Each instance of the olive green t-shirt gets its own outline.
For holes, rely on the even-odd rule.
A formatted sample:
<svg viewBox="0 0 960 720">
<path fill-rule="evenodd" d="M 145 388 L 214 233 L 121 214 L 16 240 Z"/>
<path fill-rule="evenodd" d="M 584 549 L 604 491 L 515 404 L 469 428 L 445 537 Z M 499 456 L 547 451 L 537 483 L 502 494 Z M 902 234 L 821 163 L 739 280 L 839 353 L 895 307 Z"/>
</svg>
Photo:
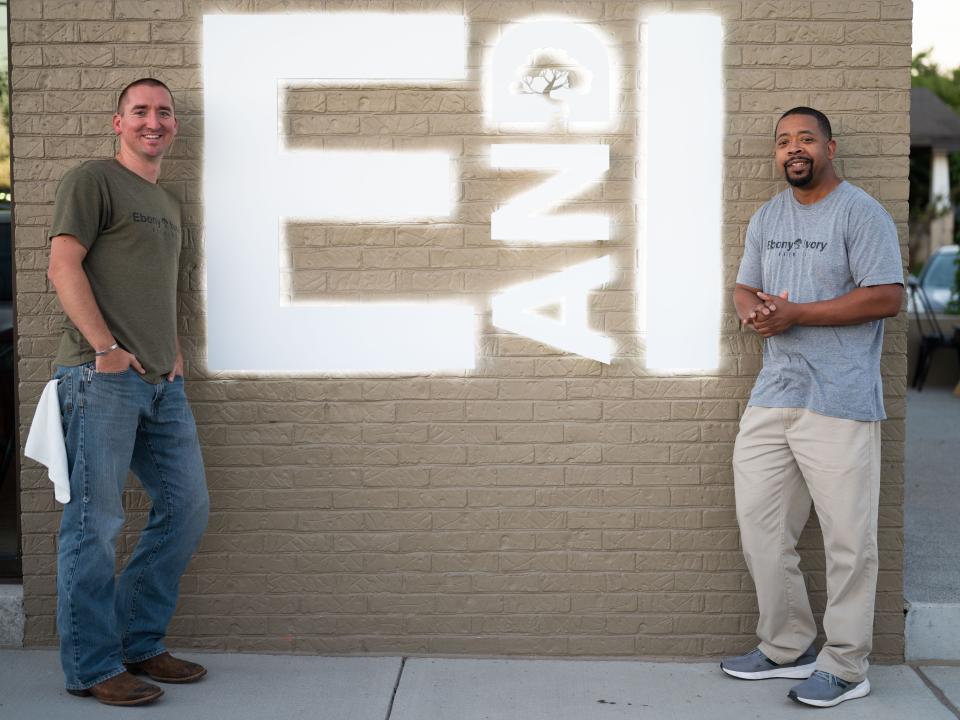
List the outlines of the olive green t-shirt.
<svg viewBox="0 0 960 720">
<path fill-rule="evenodd" d="M 83 265 L 96 301 L 109 329 L 121 347 L 136 356 L 146 371 L 145 380 L 157 384 L 173 367 L 176 359 L 177 305 L 177 284 L 181 243 L 181 211 L 179 201 L 165 189 L 144 179 L 115 160 L 88 161 L 68 172 L 58 186 L 49 238 L 64 234 L 73 235 L 87 250 Z M 69 319 L 65 318 L 56 363 L 67 367 L 95 360 L 95 351 Z"/>
</svg>

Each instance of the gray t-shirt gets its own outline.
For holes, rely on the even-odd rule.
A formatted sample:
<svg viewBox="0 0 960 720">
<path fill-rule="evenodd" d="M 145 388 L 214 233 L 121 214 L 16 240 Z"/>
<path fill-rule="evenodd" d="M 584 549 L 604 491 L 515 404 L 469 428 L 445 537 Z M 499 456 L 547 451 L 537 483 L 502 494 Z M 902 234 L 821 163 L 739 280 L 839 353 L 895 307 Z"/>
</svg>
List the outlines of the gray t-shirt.
<svg viewBox="0 0 960 720">
<path fill-rule="evenodd" d="M 804 303 L 834 299 L 859 287 L 904 283 L 896 228 L 889 215 L 878 202 L 860 188 L 844 181 L 826 197 L 810 206 L 799 203 L 789 187 L 762 206 L 750 221 L 737 282 L 776 295 L 788 289 L 790 302 Z M 882 319 L 857 325 L 841 326 L 795 326 L 785 333 L 765 339 L 762 367 L 749 402 L 750 406 L 804 408 L 826 416 L 869 421 L 884 419 L 880 366 L 883 330 Z"/>
</svg>

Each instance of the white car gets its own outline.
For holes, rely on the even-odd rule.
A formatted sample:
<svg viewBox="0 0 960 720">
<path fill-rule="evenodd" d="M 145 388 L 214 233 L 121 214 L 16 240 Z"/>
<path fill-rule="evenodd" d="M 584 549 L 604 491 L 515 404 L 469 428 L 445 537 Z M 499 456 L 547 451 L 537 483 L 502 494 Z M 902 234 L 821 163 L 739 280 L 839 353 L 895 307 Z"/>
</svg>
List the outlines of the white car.
<svg viewBox="0 0 960 720">
<path fill-rule="evenodd" d="M 958 261 L 960 246 L 956 245 L 949 245 L 937 249 L 925 264 L 918 278 L 910 277 L 911 286 L 915 283 L 922 287 L 930 303 L 932 310 L 936 313 L 943 313 L 947 305 L 956 292 Z M 909 297 L 909 311 L 913 313 L 913 292 Z"/>
</svg>

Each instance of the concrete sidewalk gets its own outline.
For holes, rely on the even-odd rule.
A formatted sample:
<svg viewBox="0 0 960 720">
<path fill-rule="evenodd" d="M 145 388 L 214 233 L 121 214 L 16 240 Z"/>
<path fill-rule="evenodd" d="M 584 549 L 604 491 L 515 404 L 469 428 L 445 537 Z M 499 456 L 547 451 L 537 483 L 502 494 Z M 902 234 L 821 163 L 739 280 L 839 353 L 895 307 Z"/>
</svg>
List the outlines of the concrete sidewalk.
<svg viewBox="0 0 960 720">
<path fill-rule="evenodd" d="M 107 708 L 91 698 L 74 698 L 64 691 L 57 653 L 52 650 L 0 650 L 0 718 L 7 720 L 85 720 L 89 718 L 139 718 L 189 720 L 283 720 L 305 718 L 313 720 L 595 720 L 652 719 L 730 720 L 800 718 L 815 710 L 786 699 L 794 680 L 738 681 L 722 674 L 715 663 L 661 663 L 621 661 L 388 658 L 335 658 L 273 655 L 184 653 L 208 666 L 211 674 L 196 685 L 167 685 L 164 697 L 147 708 Z M 912 667 L 901 665 L 873 667 L 869 673 L 874 692 L 865 699 L 851 701 L 834 708 L 830 717 L 869 720 L 958 720 L 952 705 L 960 704 L 960 667 Z"/>
<path fill-rule="evenodd" d="M 957 457 L 960 450 L 960 398 L 953 395 L 950 388 L 929 387 L 920 392 L 908 390 L 907 402 L 904 525 L 905 572 L 904 591 L 909 610 L 906 621 L 906 657 L 907 661 L 936 660 L 960 661 L 960 565 L 957 561 L 957 549 L 960 545 L 960 525 L 957 521 L 958 510 L 957 493 L 958 478 Z"/>
</svg>

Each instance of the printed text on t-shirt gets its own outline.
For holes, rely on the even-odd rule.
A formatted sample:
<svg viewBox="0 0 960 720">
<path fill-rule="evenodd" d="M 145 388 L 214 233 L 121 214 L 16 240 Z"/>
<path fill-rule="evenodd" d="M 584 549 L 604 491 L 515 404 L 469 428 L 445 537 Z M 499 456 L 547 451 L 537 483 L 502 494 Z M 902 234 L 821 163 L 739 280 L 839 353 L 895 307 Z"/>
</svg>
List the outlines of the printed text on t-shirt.
<svg viewBox="0 0 960 720">
<path fill-rule="evenodd" d="M 767 250 L 778 250 L 788 252 L 793 252 L 801 249 L 808 250 L 814 250 L 820 252 L 824 251 L 828 243 L 825 241 L 805 241 L 799 238 L 793 241 L 785 241 L 767 240 Z"/>
</svg>

